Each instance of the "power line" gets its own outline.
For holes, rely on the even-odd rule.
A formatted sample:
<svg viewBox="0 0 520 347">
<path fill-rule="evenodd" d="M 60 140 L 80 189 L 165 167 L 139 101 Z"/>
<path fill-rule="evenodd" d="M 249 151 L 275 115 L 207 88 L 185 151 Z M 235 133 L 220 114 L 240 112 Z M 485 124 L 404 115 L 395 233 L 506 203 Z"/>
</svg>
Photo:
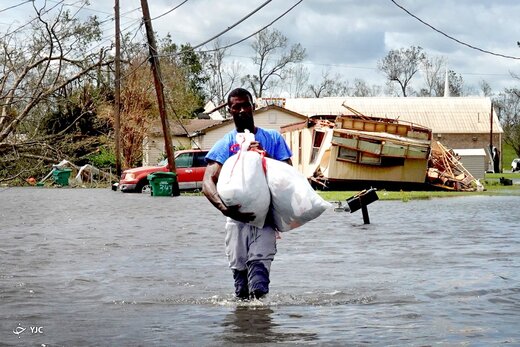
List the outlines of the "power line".
<svg viewBox="0 0 520 347">
<path fill-rule="evenodd" d="M 233 28 L 245 20 L 258 11 L 270 2 L 273 0 L 268 0 L 256 9 L 231 26 L 226 29 L 218 34 L 200 44 L 193 47 L 192 49 L 194 50 L 217 38 Z"/>
<path fill-rule="evenodd" d="M 113 15 L 112 13 L 104 12 L 106 11 L 97 10 L 90 8 L 87 9 L 90 11 L 105 14 L 109 14 Z M 79 2 L 78 1 L 75 3 L 65 3 L 64 6 L 74 7 L 78 7 L 79 6 L 75 4 Z M 56 0 L 46 0 L 53 3 L 57 3 L 58 1 Z M 80 6 L 82 7 L 85 5 L 83 4 Z M 64 1 L 59 1 L 61 2 L 63 2 Z"/>
<path fill-rule="evenodd" d="M 137 23 L 139 23 L 139 25 L 130 41 L 131 42 L 133 41 L 143 26 L 142 18 L 138 19 L 132 19 L 131 24 L 125 28 L 121 29 L 121 34 L 126 32 Z M 181 6 L 189 0 L 185 0 L 180 4 L 166 12 L 152 19 L 159 18 L 173 11 Z M 112 38 L 112 35 L 108 35 L 103 37 L 101 42 L 97 45 L 93 47 L 95 48 L 102 45 L 107 42 L 112 41 L 106 37 Z M 111 15 L 99 23 L 103 24 L 109 21 L 115 20 L 113 14 L 109 14 Z M 128 14 L 142 9 L 139 7 L 125 12 L 122 14 Z M 102 13 L 106 13 L 108 12 L 96 11 Z M 91 47 L 91 52 L 93 49 Z"/>
<path fill-rule="evenodd" d="M 86 4 L 84 3 L 83 2 L 81 6 L 75 6 L 77 7 L 77 11 L 71 16 L 71 19 L 74 19 L 79 12 L 84 9 Z M 66 6 L 65 4 L 64 6 Z"/>
<path fill-rule="evenodd" d="M 1 40 L 2 40 L 11 35 L 21 30 L 25 27 L 29 25 L 38 19 L 38 17 L 35 17 L 28 22 L 22 25 L 10 32 L 8 32 L 3 36 L 0 39 Z M 63 0 L 58 1 L 55 5 L 41 13 L 39 14 L 42 15 L 43 15 L 49 12 L 55 8 L 59 5 L 65 1 Z"/>
<path fill-rule="evenodd" d="M 511 59 L 520 60 L 520 57 L 512 56 L 493 52 L 486 50 L 480 48 L 464 42 L 453 37 L 434 27 L 428 23 L 419 18 L 415 15 L 399 4 L 394 0 L 389 0 L 409 15 L 425 25 L 444 36 L 460 44 L 470 48 L 484 53 L 489 54 L 500 57 Z"/>
<path fill-rule="evenodd" d="M 257 31 L 246 37 L 240 40 L 228 45 L 214 49 L 210 50 L 200 51 L 197 51 L 201 53 L 204 52 L 212 52 L 217 51 L 231 47 L 240 43 L 250 38 L 265 29 L 272 25 L 288 13 L 294 8 L 302 2 L 304 0 L 300 0 L 286 11 L 272 21 L 268 24 Z M 199 46 L 194 47 L 194 49 L 199 47 L 202 45 L 197 45 Z"/>
<path fill-rule="evenodd" d="M 166 12 L 162 14 L 151 19 L 152 20 L 154 20 L 162 17 L 170 13 L 178 8 L 187 2 L 189 0 L 186 0 L 184 1 L 180 4 Z"/>
<path fill-rule="evenodd" d="M 99 22 L 99 24 L 103 24 L 110 21 L 110 22 L 114 20 L 114 16 L 113 14 L 109 14 L 109 16 L 105 19 Z M 127 18 L 128 20 L 128 17 L 124 17 L 123 15 L 132 13 L 133 12 L 140 10 L 140 7 L 127 11 L 121 14 L 120 17 L 121 18 Z M 86 8 L 86 10 L 90 10 L 92 9 Z M 135 19 L 133 18 L 129 18 L 133 20 Z M 103 11 L 102 13 L 104 13 Z"/>
<path fill-rule="evenodd" d="M 29 0 L 25 1 L 16 5 L 11 6 L 3 9 L 0 9 L 0 13 L 20 6 L 33 1 L 34 0 Z"/>
</svg>

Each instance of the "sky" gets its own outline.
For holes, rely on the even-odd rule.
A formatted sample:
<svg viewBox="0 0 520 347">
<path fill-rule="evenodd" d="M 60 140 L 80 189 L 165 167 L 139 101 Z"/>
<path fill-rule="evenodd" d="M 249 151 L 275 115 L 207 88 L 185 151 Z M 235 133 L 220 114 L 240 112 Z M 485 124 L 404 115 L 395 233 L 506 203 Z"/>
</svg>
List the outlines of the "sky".
<svg viewBox="0 0 520 347">
<path fill-rule="evenodd" d="M 383 86 L 386 81 L 385 76 L 377 70 L 377 64 L 390 50 L 420 46 L 429 57 L 444 57 L 447 62 L 447 68 L 462 76 L 466 87 L 473 87 L 474 93 L 479 94 L 479 81 L 486 80 L 496 94 L 507 88 L 519 86 L 520 80 L 512 78 L 511 73 L 520 74 L 520 47 L 516 44 L 520 39 L 520 1 L 516 0 L 332 0 L 303 0 L 289 12 L 269 27 L 282 32 L 288 39 L 290 44 L 300 43 L 306 50 L 307 56 L 303 63 L 310 73 L 312 82 L 318 82 L 323 73 L 338 74 L 345 80 L 363 79 L 369 83 Z M 151 15 L 154 29 L 161 37 L 170 34 L 175 43 L 189 43 L 193 46 L 199 45 L 233 25 L 269 0 L 232 1 L 228 0 L 148 0 Z M 220 36 L 221 43 L 234 43 L 258 31 L 300 1 L 298 0 L 272 0 L 238 25 Z M 2 37 L 6 32 L 27 22 L 34 14 L 29 0 L 0 0 L 0 32 Z M 106 42 L 113 41 L 113 0 L 91 0 L 88 7 L 78 8 L 78 0 L 63 0 L 73 12 L 77 11 L 79 16 L 97 15 L 103 21 Z M 135 42 L 145 41 L 144 30 L 140 25 L 142 14 L 139 0 L 120 0 L 121 30 L 130 34 Z M 229 59 L 239 62 L 244 66 L 251 66 L 253 37 L 228 49 Z M 413 83 L 414 88 L 423 85 L 423 76 L 416 76 Z M 213 42 L 208 42 L 201 50 L 213 48 Z M 59 0 L 47 0 L 48 5 L 55 5 Z M 433 29 L 412 16 L 413 15 L 438 30 Z M 36 4 L 42 4 L 43 0 L 36 0 Z M 498 55 L 512 56 L 507 58 Z"/>
</svg>

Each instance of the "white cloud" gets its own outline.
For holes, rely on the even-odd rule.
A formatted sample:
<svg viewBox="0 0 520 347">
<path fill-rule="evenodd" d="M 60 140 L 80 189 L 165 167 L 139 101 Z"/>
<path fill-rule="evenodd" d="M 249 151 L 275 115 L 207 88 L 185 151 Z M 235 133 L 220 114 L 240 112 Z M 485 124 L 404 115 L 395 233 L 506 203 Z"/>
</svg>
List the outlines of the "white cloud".
<svg viewBox="0 0 520 347">
<path fill-rule="evenodd" d="M 428 55 L 447 57 L 449 68 L 462 75 L 466 83 L 476 86 L 479 81 L 485 78 L 498 93 L 504 87 L 517 85 L 518 81 L 509 76 L 510 71 L 520 73 L 520 60 L 507 59 L 483 53 L 455 42 L 428 27 L 406 13 L 389 0 L 305 0 L 273 26 L 287 36 L 291 43 L 300 43 L 307 50 L 308 56 L 306 64 L 312 75 L 319 77 L 324 69 L 337 72 L 349 79 L 359 78 L 384 86 L 384 76 L 375 70 L 377 61 L 385 56 L 388 50 L 420 45 Z M 520 11 L 520 2 L 516 0 L 462 0 L 458 1 L 446 0 L 433 1 L 395 0 L 418 17 L 444 32 L 471 45 L 494 52 L 520 57 L 520 48 L 515 44 L 520 38 L 520 25 L 517 18 Z M 162 36 L 169 32 L 175 42 L 197 45 L 225 29 L 265 2 L 264 0 L 234 1 L 190 0 L 176 10 L 154 21 L 154 29 Z M 230 43 L 256 32 L 298 1 L 273 0 L 258 12 L 222 36 L 222 41 Z M 131 11 L 140 8 L 140 0 L 121 0 L 122 27 L 134 32 L 139 28 L 139 21 L 142 15 L 141 10 Z M 0 24 L 0 31 L 5 32 L 9 25 L 16 26 L 14 22 L 25 23 L 31 10 L 29 3 L 5 12 Z M 165 13 L 182 2 L 181 0 L 148 0 L 152 17 Z M 113 10 L 113 1 L 91 0 L 90 12 L 85 13 L 98 15 L 102 19 L 109 17 Z M 251 39 L 232 48 L 231 55 L 245 64 L 249 64 Z M 113 23 L 109 21 L 104 26 L 108 40 L 113 29 Z M 142 39 L 142 33 L 136 33 L 136 39 Z M 49 4 L 55 4 L 56 0 L 49 0 Z M 213 47 L 211 42 L 205 48 Z"/>
</svg>

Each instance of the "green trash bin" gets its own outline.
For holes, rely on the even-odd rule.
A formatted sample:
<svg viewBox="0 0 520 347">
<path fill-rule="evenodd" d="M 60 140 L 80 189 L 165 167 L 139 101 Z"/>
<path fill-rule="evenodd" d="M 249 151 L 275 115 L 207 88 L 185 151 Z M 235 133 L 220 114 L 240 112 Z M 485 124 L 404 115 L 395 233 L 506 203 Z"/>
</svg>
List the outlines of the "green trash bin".
<svg viewBox="0 0 520 347">
<path fill-rule="evenodd" d="M 52 173 L 55 183 L 61 186 L 68 186 L 69 184 L 69 178 L 71 174 L 72 170 L 73 169 L 67 168 L 54 168 Z"/>
<path fill-rule="evenodd" d="M 156 172 L 148 175 L 147 177 L 151 187 L 151 196 L 179 196 L 178 190 L 174 191 L 173 187 L 176 180 L 176 173 L 168 172 Z M 179 185 L 174 185 L 177 187 Z"/>
</svg>

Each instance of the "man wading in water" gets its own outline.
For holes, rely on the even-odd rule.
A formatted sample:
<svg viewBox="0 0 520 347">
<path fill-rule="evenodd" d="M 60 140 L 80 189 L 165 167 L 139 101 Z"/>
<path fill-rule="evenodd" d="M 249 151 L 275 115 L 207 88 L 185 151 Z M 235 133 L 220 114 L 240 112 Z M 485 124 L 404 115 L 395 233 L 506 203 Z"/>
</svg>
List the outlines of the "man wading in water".
<svg viewBox="0 0 520 347">
<path fill-rule="evenodd" d="M 210 202 L 227 217 L 225 242 L 229 265 L 232 270 L 235 283 L 235 294 L 239 299 L 260 298 L 269 292 L 269 276 L 270 266 L 276 252 L 276 233 L 272 226 L 267 222 L 263 229 L 247 224 L 255 218 L 254 213 L 243 213 L 239 211 L 240 205 L 226 206 L 218 195 L 216 185 L 218 181 L 222 166 L 227 159 L 234 154 L 230 149 L 236 142 L 236 136 L 238 132 L 242 133 L 247 129 L 256 136 L 248 149 L 256 149 L 265 151 L 267 157 L 286 162 L 291 165 L 291 159 L 292 154 L 285 141 L 278 131 L 274 130 L 255 127 L 253 116 L 254 106 L 251 95 L 246 89 L 238 88 L 230 92 L 227 101 L 228 111 L 232 115 L 236 129 L 229 132 L 213 146 L 205 158 L 208 163 L 203 182 L 203 192 Z"/>
</svg>

